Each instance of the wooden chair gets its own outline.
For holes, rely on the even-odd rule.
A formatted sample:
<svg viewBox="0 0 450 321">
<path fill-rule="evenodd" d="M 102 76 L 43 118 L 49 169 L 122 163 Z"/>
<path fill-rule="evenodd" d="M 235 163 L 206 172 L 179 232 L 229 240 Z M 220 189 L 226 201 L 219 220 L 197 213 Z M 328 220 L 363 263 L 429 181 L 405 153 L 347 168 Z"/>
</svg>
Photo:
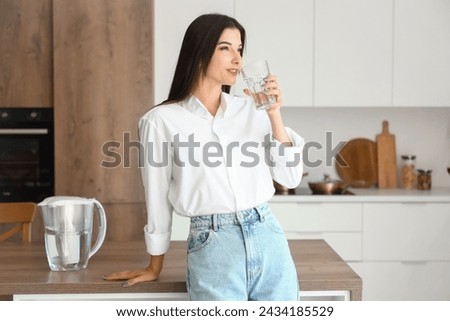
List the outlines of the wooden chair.
<svg viewBox="0 0 450 321">
<path fill-rule="evenodd" d="M 26 242 L 31 242 L 31 224 L 34 219 L 37 209 L 37 204 L 32 202 L 14 202 L 12 203 L 0 203 L 0 223 L 6 223 L 10 224 L 13 223 L 17 223 L 17 225 L 7 231 L 0 234 L 0 241 L 3 241 L 9 238 L 18 233 L 22 232 L 22 240 Z"/>
</svg>

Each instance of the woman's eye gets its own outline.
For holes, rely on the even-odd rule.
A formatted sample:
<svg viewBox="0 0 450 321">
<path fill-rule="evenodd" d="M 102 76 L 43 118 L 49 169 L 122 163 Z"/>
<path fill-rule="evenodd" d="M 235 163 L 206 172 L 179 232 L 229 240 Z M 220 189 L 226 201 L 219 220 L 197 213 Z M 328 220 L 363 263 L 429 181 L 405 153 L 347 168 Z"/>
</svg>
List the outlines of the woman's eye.
<svg viewBox="0 0 450 321">
<path fill-rule="evenodd" d="M 227 47 L 219 47 L 219 50 L 229 50 L 229 48 Z"/>
</svg>

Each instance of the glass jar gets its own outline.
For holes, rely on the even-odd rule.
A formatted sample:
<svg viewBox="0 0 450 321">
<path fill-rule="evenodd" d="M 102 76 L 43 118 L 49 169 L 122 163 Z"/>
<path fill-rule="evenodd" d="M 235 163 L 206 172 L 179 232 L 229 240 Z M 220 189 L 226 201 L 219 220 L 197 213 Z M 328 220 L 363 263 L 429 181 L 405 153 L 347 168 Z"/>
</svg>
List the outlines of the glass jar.
<svg viewBox="0 0 450 321">
<path fill-rule="evenodd" d="M 401 176 L 401 185 L 403 189 L 412 189 L 414 188 L 415 176 L 415 168 L 416 156 L 414 155 L 402 155 L 401 157 L 402 161 Z"/>
<path fill-rule="evenodd" d="M 431 170 L 424 170 L 418 169 L 417 180 L 417 189 L 420 190 L 430 190 L 431 188 L 432 183 Z"/>
</svg>

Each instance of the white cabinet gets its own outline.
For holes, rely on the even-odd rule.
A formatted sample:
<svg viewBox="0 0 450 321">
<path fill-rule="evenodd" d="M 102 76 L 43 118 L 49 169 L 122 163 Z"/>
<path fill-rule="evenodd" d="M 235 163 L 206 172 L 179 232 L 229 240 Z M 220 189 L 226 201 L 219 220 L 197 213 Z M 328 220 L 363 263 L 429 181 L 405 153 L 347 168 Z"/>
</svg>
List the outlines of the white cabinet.
<svg viewBox="0 0 450 321">
<path fill-rule="evenodd" d="M 190 225 L 190 219 L 187 217 L 183 217 L 174 213 L 173 216 L 172 227 L 171 240 L 174 241 L 186 241 L 188 237 Z"/>
<path fill-rule="evenodd" d="M 448 0 L 395 0 L 394 49 L 394 106 L 419 106 L 423 107 L 432 106 L 450 106 L 450 16 L 450 4 Z"/>
<path fill-rule="evenodd" d="M 244 63 L 267 58 L 272 73 L 277 75 L 283 92 L 283 102 L 285 106 L 312 106 L 313 64 L 313 0 L 294 1 L 290 0 L 278 0 L 275 5 L 273 1 L 247 0 L 243 1 L 235 1 L 235 17 L 245 28 L 248 36 L 244 58 Z M 243 83 L 241 79 L 235 87 L 235 94 L 242 94 Z"/>
<path fill-rule="evenodd" d="M 433 260 L 440 261 L 445 260 L 450 261 L 450 204 L 430 203 L 396 203 L 392 204 L 363 204 L 363 233 L 364 261 L 428 261 Z"/>
<path fill-rule="evenodd" d="M 285 231 L 288 238 L 295 239 L 325 239 L 363 280 L 363 300 L 450 300 L 450 242 L 450 198 L 446 196 L 437 200 L 425 199 L 422 201 L 408 199 L 406 192 L 405 197 L 385 196 L 369 200 L 361 196 L 355 196 L 347 202 L 325 201 L 314 202 L 310 197 L 300 197 L 292 196 L 292 200 L 274 197 L 270 203 L 271 208 Z M 438 191 L 434 191 L 436 199 Z"/>
<path fill-rule="evenodd" d="M 314 68 L 314 106 L 392 106 L 392 49 L 393 9 L 392 0 L 321 0 L 315 2 L 315 29 Z"/>
<path fill-rule="evenodd" d="M 216 12 L 236 17 L 247 30 L 247 47 L 244 57 L 244 63 L 259 59 L 267 59 L 274 74 L 279 76 L 285 106 L 375 107 L 396 106 L 450 106 L 450 91 L 448 87 L 450 80 L 450 6 L 447 0 L 279 0 L 275 6 L 273 1 L 265 0 L 191 0 L 187 1 L 171 0 L 155 0 L 154 51 L 154 78 L 155 102 L 158 103 L 167 98 L 184 32 L 191 21 L 200 14 Z M 232 92 L 241 96 L 244 85 L 240 77 Z"/>
<path fill-rule="evenodd" d="M 401 203 L 383 204 L 363 204 L 363 263 L 354 267 L 364 281 L 363 294 L 363 300 L 450 300 L 450 277 L 447 273 L 450 269 L 450 211 L 450 203 Z"/>
<path fill-rule="evenodd" d="M 414 300 L 450 300 L 450 279 L 448 275 L 450 268 L 450 262 L 362 262 L 360 263 L 350 263 L 351 268 L 363 279 L 363 300 L 370 301 L 401 301 Z"/>
<path fill-rule="evenodd" d="M 270 205 L 272 211 L 277 218 L 286 234 L 288 239 L 323 239 L 346 261 L 359 261 L 362 257 L 362 227 L 361 204 L 323 203 L 310 203 L 290 202 L 276 203 L 272 202 Z"/>
</svg>

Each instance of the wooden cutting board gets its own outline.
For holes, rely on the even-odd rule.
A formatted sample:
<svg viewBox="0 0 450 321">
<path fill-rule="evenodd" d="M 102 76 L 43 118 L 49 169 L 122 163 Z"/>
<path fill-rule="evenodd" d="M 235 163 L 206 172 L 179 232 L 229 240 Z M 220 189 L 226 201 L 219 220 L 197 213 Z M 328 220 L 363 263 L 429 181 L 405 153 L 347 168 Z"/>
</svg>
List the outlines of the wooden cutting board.
<svg viewBox="0 0 450 321">
<path fill-rule="evenodd" d="M 354 138 L 356 139 L 349 140 L 341 149 L 336 156 L 335 163 L 336 170 L 341 179 L 346 183 L 353 187 L 357 187 L 366 188 L 374 186 L 377 182 L 378 178 L 377 163 L 377 147 L 375 141 L 364 138 Z"/>
<path fill-rule="evenodd" d="M 382 126 L 382 130 L 381 134 L 378 134 L 376 138 L 377 148 L 378 174 L 378 188 L 397 188 L 397 171 L 396 154 L 396 150 L 395 135 L 389 133 L 389 126 L 388 121 L 384 120 Z"/>
</svg>

